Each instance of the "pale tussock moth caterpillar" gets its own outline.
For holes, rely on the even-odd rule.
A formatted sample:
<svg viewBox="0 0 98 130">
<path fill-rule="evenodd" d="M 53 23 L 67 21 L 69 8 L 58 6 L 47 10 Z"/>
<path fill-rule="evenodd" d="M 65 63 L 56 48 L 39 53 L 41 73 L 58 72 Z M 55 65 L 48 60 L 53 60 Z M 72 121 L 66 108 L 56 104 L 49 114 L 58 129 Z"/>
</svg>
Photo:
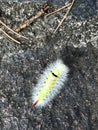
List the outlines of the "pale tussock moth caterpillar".
<svg viewBox="0 0 98 130">
<path fill-rule="evenodd" d="M 48 66 L 47 66 L 45 70 L 41 76 L 36 86 L 33 91 L 32 97 L 32 101 L 33 101 L 32 107 L 36 106 L 37 107 L 43 107 L 47 105 L 60 91 L 63 86 L 64 86 L 64 82 L 67 80 L 67 76 L 69 71 L 69 68 L 64 64 L 62 60 L 58 59 L 56 61 L 52 63 Z"/>
</svg>

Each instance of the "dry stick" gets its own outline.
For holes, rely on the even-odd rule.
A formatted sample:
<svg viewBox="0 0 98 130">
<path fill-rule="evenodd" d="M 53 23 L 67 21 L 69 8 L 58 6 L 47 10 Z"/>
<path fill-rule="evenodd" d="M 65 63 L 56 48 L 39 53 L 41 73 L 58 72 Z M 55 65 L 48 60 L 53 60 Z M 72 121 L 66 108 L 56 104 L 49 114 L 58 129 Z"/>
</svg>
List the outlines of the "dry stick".
<svg viewBox="0 0 98 130">
<path fill-rule="evenodd" d="M 20 37 L 22 37 L 26 39 L 29 39 L 26 37 L 21 35 L 14 31 L 5 24 L 0 20 L 0 24 L 1 24 L 9 30 Z M 13 38 L 12 37 L 12 39 L 13 39 Z M 17 40 L 16 39 L 16 41 L 17 41 Z"/>
<path fill-rule="evenodd" d="M 55 34 L 56 32 L 62 24 L 63 22 L 67 17 L 69 13 L 72 8 L 73 4 L 74 4 L 75 0 L 73 0 L 71 4 L 66 13 L 57 27 L 54 32 Z"/>
<path fill-rule="evenodd" d="M 69 7 L 71 4 L 70 2 L 69 4 L 67 4 L 64 6 L 60 8 L 55 10 L 55 11 L 52 12 L 47 14 L 47 15 L 44 16 L 47 17 L 56 13 L 64 9 L 65 8 Z"/>
<path fill-rule="evenodd" d="M 34 22 L 45 13 L 46 10 L 48 10 L 49 6 L 44 7 L 46 8 L 39 10 L 41 11 L 38 11 L 36 15 L 31 18 L 26 20 L 24 23 L 19 26 L 19 28 L 18 28 L 14 31 L 19 32 L 20 32 L 20 31 L 28 26 L 32 23 Z"/>
<path fill-rule="evenodd" d="M 41 11 L 40 11 L 33 17 L 27 20 L 22 24 L 19 26 L 20 27 L 15 30 L 16 32 L 20 32 L 20 31 L 28 26 L 32 23 L 37 20 L 38 17 L 39 19 L 40 15 L 41 17 L 44 12 L 42 9 Z"/>
<path fill-rule="evenodd" d="M 13 38 L 0 28 L 0 31 L 5 34 L 8 38 L 17 43 L 19 44 L 21 43 Z"/>
</svg>

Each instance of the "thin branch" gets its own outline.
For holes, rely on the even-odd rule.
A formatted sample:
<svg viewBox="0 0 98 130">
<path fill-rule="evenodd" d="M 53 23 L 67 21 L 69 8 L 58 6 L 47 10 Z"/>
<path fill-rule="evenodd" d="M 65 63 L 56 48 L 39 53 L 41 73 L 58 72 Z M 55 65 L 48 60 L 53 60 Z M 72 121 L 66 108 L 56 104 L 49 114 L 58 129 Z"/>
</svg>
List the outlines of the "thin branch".
<svg viewBox="0 0 98 130">
<path fill-rule="evenodd" d="M 40 17 L 45 14 L 45 13 L 49 8 L 49 6 L 47 4 L 44 8 L 37 12 L 37 14 L 29 19 L 28 19 L 23 23 L 16 29 L 14 30 L 17 32 L 19 32 L 23 29 L 27 27 L 32 23 L 33 23 Z"/>
<path fill-rule="evenodd" d="M 4 23 L 0 20 L 0 24 L 1 24 L 13 33 L 20 37 L 27 39 L 29 38 L 26 37 L 21 35 L 14 31 L 10 28 Z"/>
<path fill-rule="evenodd" d="M 57 27 L 54 32 L 55 34 L 56 32 L 62 24 L 63 22 L 67 17 L 70 12 L 75 1 L 76 0 L 73 0 L 66 13 L 62 19 Z"/>
<path fill-rule="evenodd" d="M 0 28 L 0 31 L 4 34 L 10 39 L 16 43 L 20 44 L 20 42 L 11 37 L 11 36 L 4 31 Z"/>
<path fill-rule="evenodd" d="M 64 9 L 65 8 L 69 7 L 71 4 L 70 2 L 69 4 L 67 4 L 60 8 L 55 10 L 55 11 L 52 12 L 47 14 L 47 15 L 44 16 L 47 17 L 56 13 Z"/>
</svg>

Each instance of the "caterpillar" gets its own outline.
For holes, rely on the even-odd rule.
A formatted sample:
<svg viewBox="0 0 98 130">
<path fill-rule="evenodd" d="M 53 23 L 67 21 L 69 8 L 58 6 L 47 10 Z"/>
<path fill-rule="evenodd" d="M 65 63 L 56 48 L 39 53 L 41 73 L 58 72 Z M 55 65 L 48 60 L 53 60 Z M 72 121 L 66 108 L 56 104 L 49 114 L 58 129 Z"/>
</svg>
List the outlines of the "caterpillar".
<svg viewBox="0 0 98 130">
<path fill-rule="evenodd" d="M 64 85 L 64 83 L 67 79 L 68 74 L 69 70 L 69 68 L 65 65 L 61 59 L 57 59 L 56 61 L 47 66 L 45 70 L 41 76 L 36 86 L 33 91 L 32 96 L 32 101 L 33 103 L 31 107 L 32 107 L 32 108 L 36 106 L 37 107 L 45 107 L 60 91 L 61 89 Z"/>
</svg>

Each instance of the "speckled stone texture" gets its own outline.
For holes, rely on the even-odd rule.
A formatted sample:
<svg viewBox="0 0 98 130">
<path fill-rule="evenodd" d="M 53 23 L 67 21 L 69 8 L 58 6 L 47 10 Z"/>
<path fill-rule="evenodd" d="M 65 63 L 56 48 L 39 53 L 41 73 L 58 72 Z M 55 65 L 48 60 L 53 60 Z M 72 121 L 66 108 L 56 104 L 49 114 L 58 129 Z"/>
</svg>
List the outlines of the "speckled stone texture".
<svg viewBox="0 0 98 130">
<path fill-rule="evenodd" d="M 97 3 L 95 0 L 96 6 L 92 5 L 92 10 L 88 10 L 89 16 L 81 13 L 82 9 L 86 10 L 86 2 L 82 3 L 76 0 L 75 4 L 69 16 L 65 22 L 62 25 L 57 33 L 53 35 L 53 32 L 57 26 L 59 22 L 63 16 L 65 11 L 60 12 L 47 18 L 39 18 L 36 22 L 20 32 L 21 35 L 27 36 L 30 40 L 26 40 L 15 35 L 11 33 L 1 25 L 0 26 L 1 28 L 6 30 L 12 36 L 22 43 L 19 45 L 11 41 L 4 35 L 0 31 L 0 130 L 97 130 L 98 128 L 98 28 Z M 40 75 L 43 71 L 46 66 L 57 58 L 63 59 L 64 63 L 68 65 L 70 69 L 69 77 L 68 81 L 65 85 L 60 94 L 46 107 L 42 109 L 31 109 L 32 99 L 31 101 L 32 92 L 38 80 Z M 0 8 L 3 14 L 2 14 L 0 19 L 13 29 L 15 29 L 27 18 L 32 14 L 33 16 L 39 10 L 43 7 L 43 3 L 35 2 L 23 3 L 9 2 L 2 0 L 0 2 Z M 56 6 L 52 6 L 52 8 L 56 8 Z"/>
</svg>

